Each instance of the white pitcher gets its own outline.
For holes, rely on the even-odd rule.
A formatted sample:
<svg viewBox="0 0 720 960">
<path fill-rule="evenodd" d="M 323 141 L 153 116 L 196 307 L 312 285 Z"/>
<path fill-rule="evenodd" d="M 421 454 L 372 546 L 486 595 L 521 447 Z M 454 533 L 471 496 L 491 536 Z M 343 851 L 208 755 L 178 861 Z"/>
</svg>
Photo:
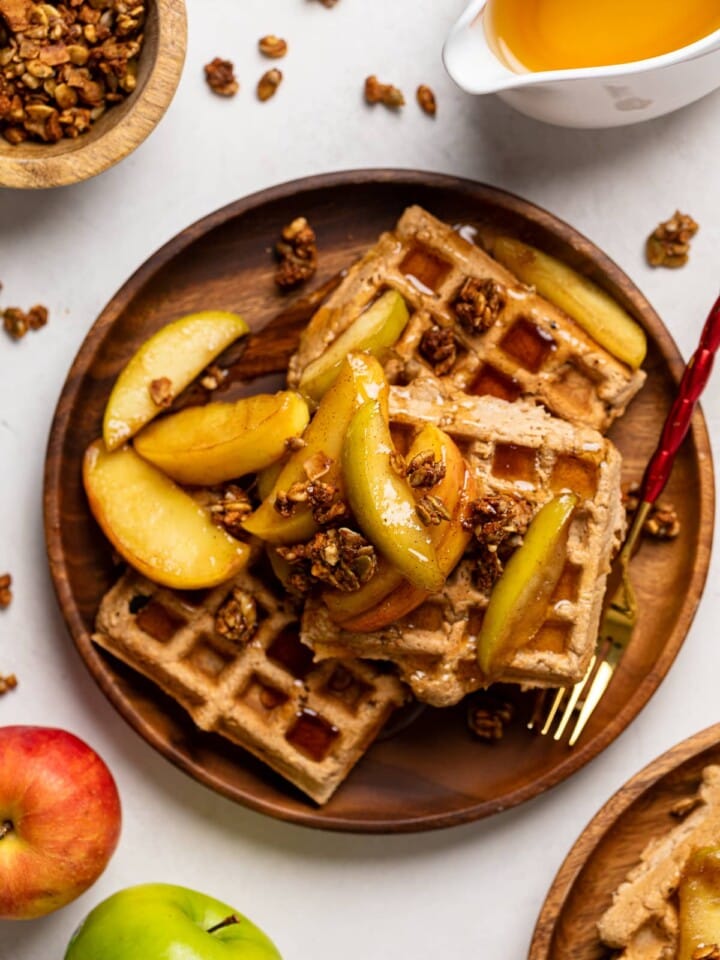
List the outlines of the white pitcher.
<svg viewBox="0 0 720 960">
<path fill-rule="evenodd" d="M 661 56 L 613 66 L 518 73 L 512 70 L 499 59 L 488 41 L 483 20 L 488 0 L 472 0 L 449 34 L 443 52 L 444 63 L 450 75 L 462 89 L 475 94 L 497 93 L 503 100 L 524 114 L 554 124 L 573 127 L 600 128 L 626 125 L 661 116 L 699 99 L 720 86 L 720 29 L 690 45 Z"/>
</svg>

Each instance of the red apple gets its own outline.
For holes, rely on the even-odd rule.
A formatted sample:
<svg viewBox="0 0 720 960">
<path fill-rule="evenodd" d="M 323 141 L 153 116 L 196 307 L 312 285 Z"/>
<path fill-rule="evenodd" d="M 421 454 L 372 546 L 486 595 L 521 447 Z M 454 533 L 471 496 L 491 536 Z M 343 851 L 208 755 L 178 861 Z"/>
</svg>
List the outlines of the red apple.
<svg viewBox="0 0 720 960">
<path fill-rule="evenodd" d="M 63 906 L 83 893 L 102 873 L 118 842 L 121 820 L 120 801 L 115 781 L 103 760 L 85 743 L 71 733 L 59 729 L 31 726 L 0 726 L 0 919 L 30 919 L 44 915 Z"/>
</svg>

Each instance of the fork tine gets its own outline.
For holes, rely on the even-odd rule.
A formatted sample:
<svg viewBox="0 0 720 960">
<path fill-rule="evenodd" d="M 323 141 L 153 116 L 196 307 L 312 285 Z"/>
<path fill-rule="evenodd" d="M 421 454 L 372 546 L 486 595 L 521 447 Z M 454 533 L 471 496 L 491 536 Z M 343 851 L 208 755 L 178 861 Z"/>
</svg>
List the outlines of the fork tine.
<svg viewBox="0 0 720 960">
<path fill-rule="evenodd" d="M 574 685 L 558 726 L 552 738 L 557 741 L 561 739 L 566 727 L 570 720 L 574 710 L 587 683 L 589 682 L 594 670 L 598 658 L 596 653 L 591 660 L 587 671 L 583 678 Z"/>
<path fill-rule="evenodd" d="M 540 732 L 542 736 L 547 735 L 550 730 L 555 717 L 557 715 L 567 691 L 566 687 L 560 687 L 557 690 L 544 724 Z"/>
<path fill-rule="evenodd" d="M 579 716 L 569 739 L 569 746 L 574 746 L 598 703 L 608 686 L 615 669 L 615 665 L 606 660 L 600 663 L 597 672 L 589 689 Z"/>
</svg>

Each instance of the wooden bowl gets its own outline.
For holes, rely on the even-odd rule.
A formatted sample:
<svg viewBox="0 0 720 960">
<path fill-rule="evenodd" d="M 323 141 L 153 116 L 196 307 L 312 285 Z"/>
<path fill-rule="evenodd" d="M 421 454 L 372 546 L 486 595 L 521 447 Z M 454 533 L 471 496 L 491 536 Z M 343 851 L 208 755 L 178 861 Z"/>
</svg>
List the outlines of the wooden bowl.
<svg viewBox="0 0 720 960">
<path fill-rule="evenodd" d="M 645 545 L 633 562 L 641 612 L 637 633 L 606 695 L 576 748 L 531 734 L 525 727 L 534 699 L 512 686 L 501 690 L 515 705 L 515 718 L 501 741 L 490 746 L 473 739 L 466 724 L 466 704 L 444 710 L 429 710 L 373 745 L 329 803 L 319 809 L 239 747 L 197 730 L 182 710 L 153 686 L 92 645 L 91 636 L 98 601 L 117 576 L 108 545 L 90 515 L 81 481 L 81 459 L 87 444 L 100 435 L 103 410 L 115 377 L 141 342 L 156 328 L 185 313 L 209 307 L 239 311 L 254 330 L 236 370 L 246 379 L 235 385 L 249 393 L 278 388 L 309 312 L 302 294 L 281 297 L 273 281 L 275 265 L 270 251 L 283 226 L 299 215 L 307 216 L 318 233 L 320 267 L 312 285 L 319 286 L 334 277 L 395 222 L 406 206 L 417 202 L 450 224 L 473 226 L 491 222 L 567 261 L 600 283 L 642 323 L 648 333 L 647 385 L 611 433 L 624 455 L 626 479 L 638 479 L 656 443 L 660 427 L 683 368 L 681 357 L 657 315 L 631 281 L 595 246 L 568 225 L 526 201 L 496 189 L 453 177 L 405 171 L 359 171 L 320 176 L 276 187 L 237 202 L 192 225 L 152 256 L 111 300 L 88 335 L 70 371 L 57 408 L 48 447 L 45 482 L 46 535 L 52 575 L 63 614 L 79 652 L 103 691 L 128 722 L 163 755 L 209 787 L 265 813 L 312 826 L 355 831 L 410 831 L 448 826 L 486 816 L 529 799 L 566 778 L 606 747 L 632 720 L 661 682 L 682 643 L 694 613 L 707 573 L 714 512 L 714 487 L 711 454 L 702 413 L 697 411 L 666 494 L 677 505 L 684 534 L 671 544 Z"/>
<path fill-rule="evenodd" d="M 534 932 L 528 960 L 564 960 L 570 956 L 575 960 L 605 960 L 611 952 L 600 943 L 595 925 L 611 903 L 613 893 L 638 861 L 643 850 L 649 841 L 671 831 L 679 822 L 669 813 L 680 800 L 693 796 L 699 788 L 703 767 L 720 763 L 720 723 L 696 734 L 667 751 L 628 781 L 600 810 L 579 837 L 559 871 L 546 898 Z"/>
<path fill-rule="evenodd" d="M 139 59 L 136 90 L 122 102 L 109 108 L 88 132 L 74 139 L 65 139 L 53 144 L 27 142 L 12 146 L 0 136 L 0 186 L 15 188 L 46 188 L 67 185 L 93 177 L 116 164 L 141 144 L 160 121 L 171 101 L 180 79 L 186 51 L 187 24 L 184 0 L 149 0 L 143 47 Z"/>
</svg>

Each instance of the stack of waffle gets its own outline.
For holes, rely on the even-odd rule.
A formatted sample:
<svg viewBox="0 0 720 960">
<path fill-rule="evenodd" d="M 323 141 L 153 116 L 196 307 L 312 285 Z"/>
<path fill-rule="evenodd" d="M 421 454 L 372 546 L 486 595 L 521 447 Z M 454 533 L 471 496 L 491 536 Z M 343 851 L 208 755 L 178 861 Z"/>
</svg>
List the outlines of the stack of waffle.
<svg viewBox="0 0 720 960">
<path fill-rule="evenodd" d="M 385 233 L 360 261 L 351 267 L 343 282 L 313 317 L 289 366 L 288 385 L 297 386 L 304 368 L 317 357 L 383 292 L 392 288 L 402 295 L 412 315 L 406 329 L 384 364 L 391 383 L 406 383 L 418 377 L 437 377 L 448 396 L 457 390 L 476 395 L 491 394 L 508 401 L 526 398 L 538 401 L 560 418 L 605 432 L 643 385 L 645 374 L 628 368 L 584 332 L 574 320 L 526 286 L 481 249 L 416 205 L 407 209 L 392 232 Z"/>
<path fill-rule="evenodd" d="M 625 519 L 620 492 L 620 457 L 613 445 L 598 432 L 559 420 L 541 409 L 522 403 L 510 404 L 492 397 L 457 396 L 454 400 L 445 399 L 431 380 L 417 380 L 408 386 L 390 388 L 390 418 L 394 426 L 413 429 L 432 422 L 449 434 L 461 450 L 483 496 L 510 497 L 528 502 L 534 513 L 558 492 L 571 489 L 580 499 L 572 520 L 566 566 L 548 607 L 547 618 L 529 646 L 516 651 L 499 679 L 534 686 L 568 685 L 582 678 L 593 653 L 609 562 L 623 532 Z M 474 559 L 467 555 L 449 578 L 444 589 L 399 621 L 375 633 L 351 633 L 334 624 L 320 599 L 306 601 L 300 637 L 320 657 L 367 657 L 393 661 L 418 698 L 439 707 L 452 704 L 485 683 L 477 662 L 476 639 L 489 599 L 489 589 L 478 585 Z"/>
<path fill-rule="evenodd" d="M 703 780 L 690 813 L 668 833 L 651 841 L 642 853 L 640 860 L 614 894 L 612 904 L 598 923 L 598 932 L 603 943 L 618 951 L 618 960 L 664 960 L 677 956 L 678 942 L 678 913 L 675 895 L 688 859 L 694 851 L 707 846 L 715 846 L 720 835 L 720 766 L 708 766 L 703 772 Z"/>
<path fill-rule="evenodd" d="M 186 710 L 200 729 L 219 733 L 251 752 L 319 803 L 326 802 L 376 736 L 392 711 L 406 700 L 405 689 L 398 679 L 368 661 L 313 663 L 311 651 L 299 644 L 295 609 L 277 596 L 264 582 L 246 573 L 204 594 L 188 594 L 158 586 L 131 570 L 104 596 L 97 618 L 94 642 L 152 680 Z M 229 603 L 235 620 L 242 610 L 247 620 L 246 637 L 231 639 L 223 628 Z"/>
</svg>

